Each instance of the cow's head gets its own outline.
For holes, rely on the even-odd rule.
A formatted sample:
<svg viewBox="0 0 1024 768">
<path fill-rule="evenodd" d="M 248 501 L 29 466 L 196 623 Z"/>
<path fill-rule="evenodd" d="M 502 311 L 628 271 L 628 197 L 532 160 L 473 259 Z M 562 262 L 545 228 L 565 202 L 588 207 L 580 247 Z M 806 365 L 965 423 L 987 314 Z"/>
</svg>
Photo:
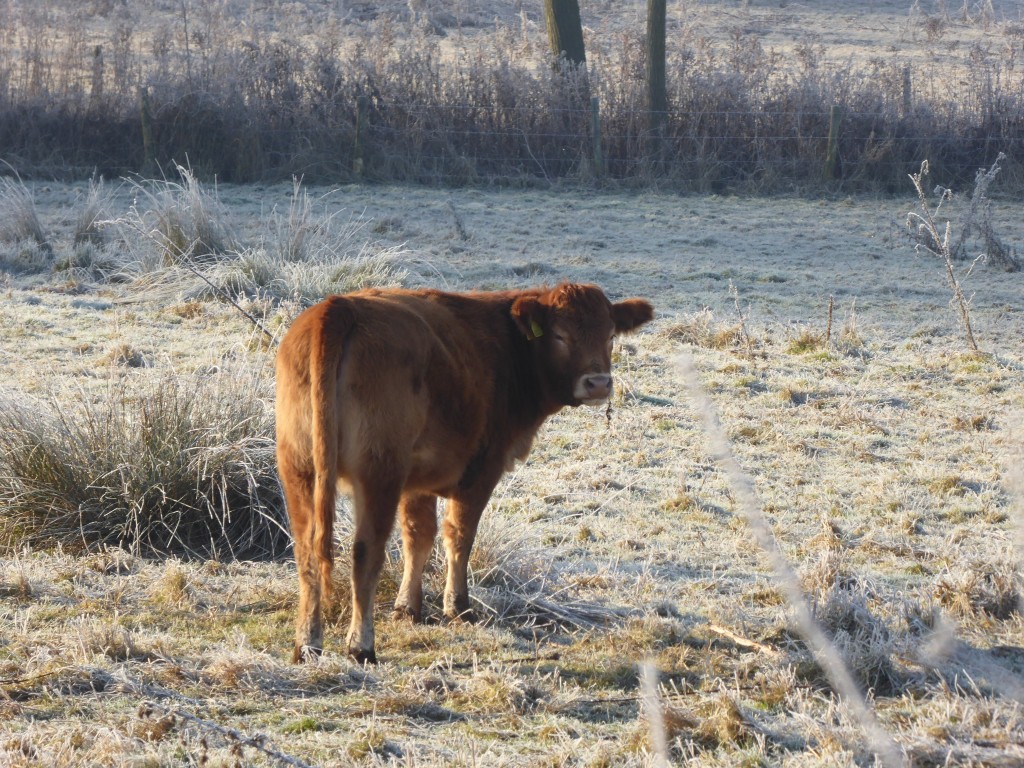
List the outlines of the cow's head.
<svg viewBox="0 0 1024 768">
<path fill-rule="evenodd" d="M 511 313 L 521 331 L 536 349 L 535 355 L 541 362 L 541 370 L 551 394 L 561 404 L 574 406 L 582 404 L 597 406 L 606 402 L 612 393 L 611 358 L 614 335 L 631 332 L 653 318 L 653 309 L 650 303 L 641 299 L 630 299 L 612 304 L 597 285 L 563 284 L 551 290 L 525 294 L 512 303 Z"/>
</svg>

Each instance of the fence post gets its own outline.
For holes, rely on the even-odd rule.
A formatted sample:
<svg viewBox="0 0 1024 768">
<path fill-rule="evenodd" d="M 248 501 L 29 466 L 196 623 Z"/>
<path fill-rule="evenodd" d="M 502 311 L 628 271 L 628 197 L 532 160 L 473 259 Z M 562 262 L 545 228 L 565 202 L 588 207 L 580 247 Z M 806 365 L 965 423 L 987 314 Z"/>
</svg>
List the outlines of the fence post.
<svg viewBox="0 0 1024 768">
<path fill-rule="evenodd" d="M 666 0 L 647 0 L 646 56 L 646 89 L 648 116 L 649 142 L 648 150 L 655 170 L 661 170 L 663 155 L 663 137 L 667 112 L 666 67 Z"/>
<path fill-rule="evenodd" d="M 829 130 L 827 151 L 823 173 L 825 180 L 831 180 L 835 178 L 838 164 L 838 146 L 839 130 L 842 113 L 842 108 L 838 105 L 832 105 L 830 112 Z"/>
<path fill-rule="evenodd" d="M 604 175 L 604 166 L 600 126 L 599 98 L 595 96 L 591 98 L 591 133 L 593 145 L 593 159 L 595 176 L 600 177 Z"/>
<path fill-rule="evenodd" d="M 909 65 L 903 67 L 902 78 L 902 102 L 903 116 L 907 117 L 912 113 L 913 99 L 912 88 L 911 69 Z"/>
<path fill-rule="evenodd" d="M 353 152 L 353 172 L 357 178 L 362 178 L 364 173 L 364 146 L 363 141 L 367 118 L 369 100 L 366 95 L 361 95 L 357 97 L 357 106 L 355 132 Z"/>
<path fill-rule="evenodd" d="M 140 173 L 144 176 L 154 175 L 157 168 L 155 159 L 154 148 L 152 121 L 148 90 L 146 86 L 142 86 L 138 89 L 140 104 L 140 115 L 143 146 L 143 161 Z"/>
<path fill-rule="evenodd" d="M 97 109 L 101 100 L 103 95 L 104 73 L 104 65 L 103 54 L 101 45 L 96 45 L 93 52 L 92 73 L 90 95 L 89 101 L 91 109 Z"/>
</svg>

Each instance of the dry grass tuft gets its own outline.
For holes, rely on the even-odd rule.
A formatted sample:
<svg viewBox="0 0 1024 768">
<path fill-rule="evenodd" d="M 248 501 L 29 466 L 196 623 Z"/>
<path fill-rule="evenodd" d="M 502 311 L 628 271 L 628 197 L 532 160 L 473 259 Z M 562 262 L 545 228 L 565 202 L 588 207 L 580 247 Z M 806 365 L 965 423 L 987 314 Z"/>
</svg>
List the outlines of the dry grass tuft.
<svg viewBox="0 0 1024 768">
<path fill-rule="evenodd" d="M 24 602 L 32 599 L 34 592 L 32 585 L 23 569 L 5 568 L 5 572 L 0 577 L 0 597 Z"/>
<path fill-rule="evenodd" d="M 743 324 L 716 321 L 714 314 L 710 309 L 705 308 L 699 312 L 670 325 L 660 332 L 667 337 L 680 342 L 711 349 L 728 349 L 738 346 L 743 340 Z"/>
<path fill-rule="evenodd" d="M 505 712 L 516 715 L 526 715 L 536 710 L 549 697 L 548 693 L 540 687 L 516 676 L 510 675 L 507 670 L 498 667 L 476 671 L 465 685 L 453 694 L 452 700 L 461 710 L 479 712 Z"/>
<path fill-rule="evenodd" d="M 1006 620 L 1020 611 L 1022 593 L 1020 576 L 1016 568 L 1008 564 L 971 563 L 943 573 L 936 581 L 933 594 L 940 604 L 954 615 L 961 618 L 976 618 L 983 615 L 1000 620 Z"/>
<path fill-rule="evenodd" d="M 100 246 L 106 242 L 106 235 L 105 224 L 110 217 L 110 210 L 115 191 L 108 189 L 102 178 L 93 177 L 89 181 L 88 189 L 84 196 L 80 196 L 76 206 L 76 216 L 72 236 L 73 245 L 90 244 Z"/>
<path fill-rule="evenodd" d="M 392 752 L 399 754 L 390 743 L 387 738 L 387 732 L 381 725 L 373 724 L 357 730 L 350 740 L 346 748 L 346 753 L 352 760 L 359 761 L 386 758 Z"/>
<path fill-rule="evenodd" d="M 823 335 L 810 329 L 805 327 L 800 329 L 798 333 L 790 340 L 785 350 L 791 354 L 805 354 L 820 351 L 825 348 L 825 339 Z"/>
<path fill-rule="evenodd" d="M 731 696 L 724 694 L 703 702 L 697 707 L 697 714 L 700 718 L 700 723 L 694 731 L 694 737 L 709 747 L 719 747 L 724 745 L 741 746 L 750 740 L 752 733 L 736 700 Z"/>
<path fill-rule="evenodd" d="M 957 414 L 951 419 L 950 426 L 955 430 L 969 432 L 974 432 L 989 431 L 995 429 L 995 422 L 993 416 L 987 413 L 976 413 L 972 414 Z"/>
<path fill-rule="evenodd" d="M 0 271 L 12 272 L 16 274 L 33 273 L 40 273 L 49 270 L 52 264 L 52 254 L 49 250 L 42 247 L 34 240 L 22 240 L 14 242 L 6 243 L 0 241 Z"/>
<path fill-rule="evenodd" d="M 114 346 L 104 355 L 100 359 L 101 364 L 130 368 L 143 368 L 148 366 L 148 362 L 144 354 L 127 343 L 119 343 Z"/>
<path fill-rule="evenodd" d="M 145 654 L 140 650 L 132 633 L 117 622 L 86 618 L 76 623 L 73 629 L 73 636 L 78 645 L 81 660 L 86 663 L 91 663 L 98 654 L 114 662 L 123 662 L 130 659 L 143 658 Z"/>
<path fill-rule="evenodd" d="M 0 243 L 20 243 L 27 242 L 34 243 L 43 252 L 49 254 L 51 249 L 39 218 L 33 194 L 19 177 L 2 177 L 0 181 Z"/>
<path fill-rule="evenodd" d="M 237 241 L 225 223 L 224 209 L 215 193 L 208 192 L 188 167 L 176 165 L 181 182 L 164 180 L 158 181 L 130 182 L 136 199 L 127 215 L 114 222 L 126 240 L 146 244 L 154 250 L 157 257 L 165 266 L 181 263 L 202 263 L 214 261 L 228 253 L 237 250 Z M 142 210 L 138 204 L 140 198 L 149 204 Z M 149 259 L 149 254 L 137 256 L 141 262 Z"/>
<path fill-rule="evenodd" d="M 572 599 L 553 562 L 546 554 L 533 529 L 501 515 L 490 514 L 483 517 L 470 558 L 471 578 L 471 598 L 476 609 L 486 616 L 521 633 L 529 633 L 533 628 L 560 629 L 591 629 L 606 625 L 621 617 L 621 612 L 600 604 Z M 437 567 L 438 576 L 444 570 Z"/>
<path fill-rule="evenodd" d="M 207 273 L 208 283 L 197 284 L 187 295 L 194 300 L 210 296 L 212 287 L 233 297 L 245 297 L 278 301 L 292 300 L 308 306 L 329 296 L 369 287 L 395 286 L 401 283 L 407 272 L 398 265 L 406 250 L 400 247 L 380 247 L 375 249 L 368 243 L 363 250 L 354 255 L 336 257 L 328 251 L 321 251 L 317 260 L 295 262 L 283 259 L 267 251 L 247 249 L 211 267 Z"/>
<path fill-rule="evenodd" d="M 30 405 L 7 400 L 0 409 L 0 500 L 8 509 L 0 524 L 0 539 L 6 547 L 27 543 L 45 543 L 90 548 L 112 545 L 137 553 L 174 553 L 184 556 L 214 555 L 259 557 L 283 552 L 287 539 L 283 523 L 283 508 L 273 463 L 271 418 L 258 394 L 267 384 L 252 372 L 234 371 L 206 379 L 167 375 L 152 379 L 119 379 L 98 400 L 83 392 Z"/>
<path fill-rule="evenodd" d="M 150 596 L 156 603 L 174 607 L 179 607 L 190 601 L 191 593 L 188 574 L 178 561 L 173 559 L 168 561 L 160 578 L 153 586 L 150 592 Z"/>
<path fill-rule="evenodd" d="M 869 606 L 871 594 L 860 580 L 848 573 L 842 549 L 828 548 L 822 555 L 819 561 L 805 572 L 803 581 L 812 598 L 814 617 L 828 632 L 850 671 L 861 685 L 879 695 L 889 695 L 901 689 L 903 677 L 894 663 L 897 646 L 897 637 Z M 833 535 L 836 541 L 841 541 L 841 537 Z"/>
</svg>

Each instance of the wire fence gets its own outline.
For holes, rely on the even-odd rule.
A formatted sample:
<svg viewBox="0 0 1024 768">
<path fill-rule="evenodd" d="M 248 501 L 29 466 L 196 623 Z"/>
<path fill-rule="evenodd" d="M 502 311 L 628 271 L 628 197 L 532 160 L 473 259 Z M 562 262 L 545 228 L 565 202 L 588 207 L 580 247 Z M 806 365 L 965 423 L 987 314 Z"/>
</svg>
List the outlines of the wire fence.
<svg viewBox="0 0 1024 768">
<path fill-rule="evenodd" d="M 554 72 L 546 62 L 514 59 L 492 50 L 476 62 L 453 65 L 424 40 L 395 41 L 386 52 L 369 36 L 343 49 L 232 41 L 226 48 L 149 60 L 130 47 L 103 55 L 98 47 L 91 66 L 67 65 L 56 41 L 51 59 L 0 59 L 0 156 L 24 176 L 172 175 L 175 163 L 188 164 L 198 175 L 226 182 L 274 181 L 302 175 L 308 182 L 407 181 L 443 185 L 490 184 L 653 184 L 686 192 L 904 192 L 910 174 L 927 158 L 938 182 L 962 189 L 1001 152 L 1007 156 L 998 191 L 1024 191 L 1024 85 L 1018 72 L 991 56 L 956 78 L 894 62 L 871 63 L 866 69 L 784 66 L 759 47 L 740 48 L 726 60 L 693 51 L 677 51 L 669 61 L 668 111 L 654 120 L 646 107 L 641 51 L 628 45 L 619 57 L 595 57 L 589 73 Z"/>
<path fill-rule="evenodd" d="M 955 188 L 969 187 L 978 168 L 988 166 L 1000 151 L 1009 157 L 1002 180 L 1003 191 L 1021 186 L 1020 158 L 1024 158 L 1024 121 L 982 126 L 947 122 L 925 110 L 902 118 L 887 112 L 848 111 L 669 111 L 662 133 L 649 131 L 649 113 L 636 107 L 604 110 L 596 99 L 589 108 L 538 111 L 529 107 L 495 107 L 465 104 L 447 106 L 369 102 L 367 108 L 339 106 L 333 114 L 294 113 L 284 120 L 259 120 L 228 108 L 205 108 L 194 101 L 153 101 L 148 111 L 140 108 L 135 116 L 60 115 L 45 110 L 0 114 L 0 153 L 24 173 L 81 176 L 96 172 L 106 175 L 173 173 L 173 163 L 189 164 L 197 174 L 230 182 L 269 181 L 300 175 L 312 182 L 409 181 L 438 185 L 587 183 L 659 184 L 687 192 L 798 192 L 826 188 L 847 192 L 902 192 L 923 159 L 928 159 L 936 179 Z"/>
</svg>

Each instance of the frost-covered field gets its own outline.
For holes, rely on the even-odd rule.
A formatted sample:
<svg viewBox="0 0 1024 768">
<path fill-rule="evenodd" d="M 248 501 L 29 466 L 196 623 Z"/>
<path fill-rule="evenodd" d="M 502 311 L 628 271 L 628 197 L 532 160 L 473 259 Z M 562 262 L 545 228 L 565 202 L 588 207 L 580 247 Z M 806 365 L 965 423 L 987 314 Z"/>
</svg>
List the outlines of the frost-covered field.
<svg viewBox="0 0 1024 768">
<path fill-rule="evenodd" d="M 658 320 L 616 349 L 618 390 L 611 413 L 582 409 L 561 413 L 545 426 L 528 461 L 503 481 L 487 511 L 473 571 L 484 625 L 440 626 L 440 562 L 431 569 L 432 620 L 417 628 L 389 620 L 398 569 L 397 546 L 382 587 L 377 667 L 359 668 L 343 657 L 346 589 L 321 663 L 299 668 L 288 663 L 297 580 L 290 562 L 146 559 L 121 550 L 12 546 L 0 566 L 1 761 L 11 765 L 334 764 L 395 761 L 412 765 L 646 765 L 654 760 L 636 665 L 649 658 L 659 672 L 662 718 L 674 762 L 695 764 L 872 764 L 866 738 L 801 641 L 772 571 L 754 541 L 728 480 L 716 465 L 677 363 L 690 353 L 742 466 L 755 480 L 762 508 L 817 615 L 866 689 L 882 725 L 917 764 L 1017 764 L 1024 759 L 1024 635 L 1011 468 L 1021 468 L 1024 359 L 1021 276 L 982 262 L 964 279 L 982 355 L 969 354 L 940 261 L 916 254 L 904 223 L 913 201 L 702 198 L 662 194 L 561 191 L 444 191 L 399 187 L 312 189 L 296 204 L 291 186 L 205 188 L 205 201 L 226 255 L 188 267 L 158 257 L 153 209 L 198 199 L 155 186 L 107 188 L 99 220 L 104 244 L 71 244 L 88 197 L 85 186 L 32 186 L 49 252 L 28 241 L 3 245 L 0 360 L 4 408 L 53 396 L 102 401 L 114 383 L 167 375 L 217 378 L 245 370 L 270 410 L 272 353 L 253 326 L 195 273 L 222 287 L 275 334 L 310 296 L 367 282 L 477 290 L 574 280 L 599 282 L 612 297 L 643 296 L 655 303 Z M 1019 205 L 996 204 L 991 221 L 1004 241 L 1020 243 L 1023 236 Z M 301 260 L 274 258 L 299 230 L 307 235 Z M 343 541 L 338 578 L 344 584 L 348 542 Z"/>
</svg>

